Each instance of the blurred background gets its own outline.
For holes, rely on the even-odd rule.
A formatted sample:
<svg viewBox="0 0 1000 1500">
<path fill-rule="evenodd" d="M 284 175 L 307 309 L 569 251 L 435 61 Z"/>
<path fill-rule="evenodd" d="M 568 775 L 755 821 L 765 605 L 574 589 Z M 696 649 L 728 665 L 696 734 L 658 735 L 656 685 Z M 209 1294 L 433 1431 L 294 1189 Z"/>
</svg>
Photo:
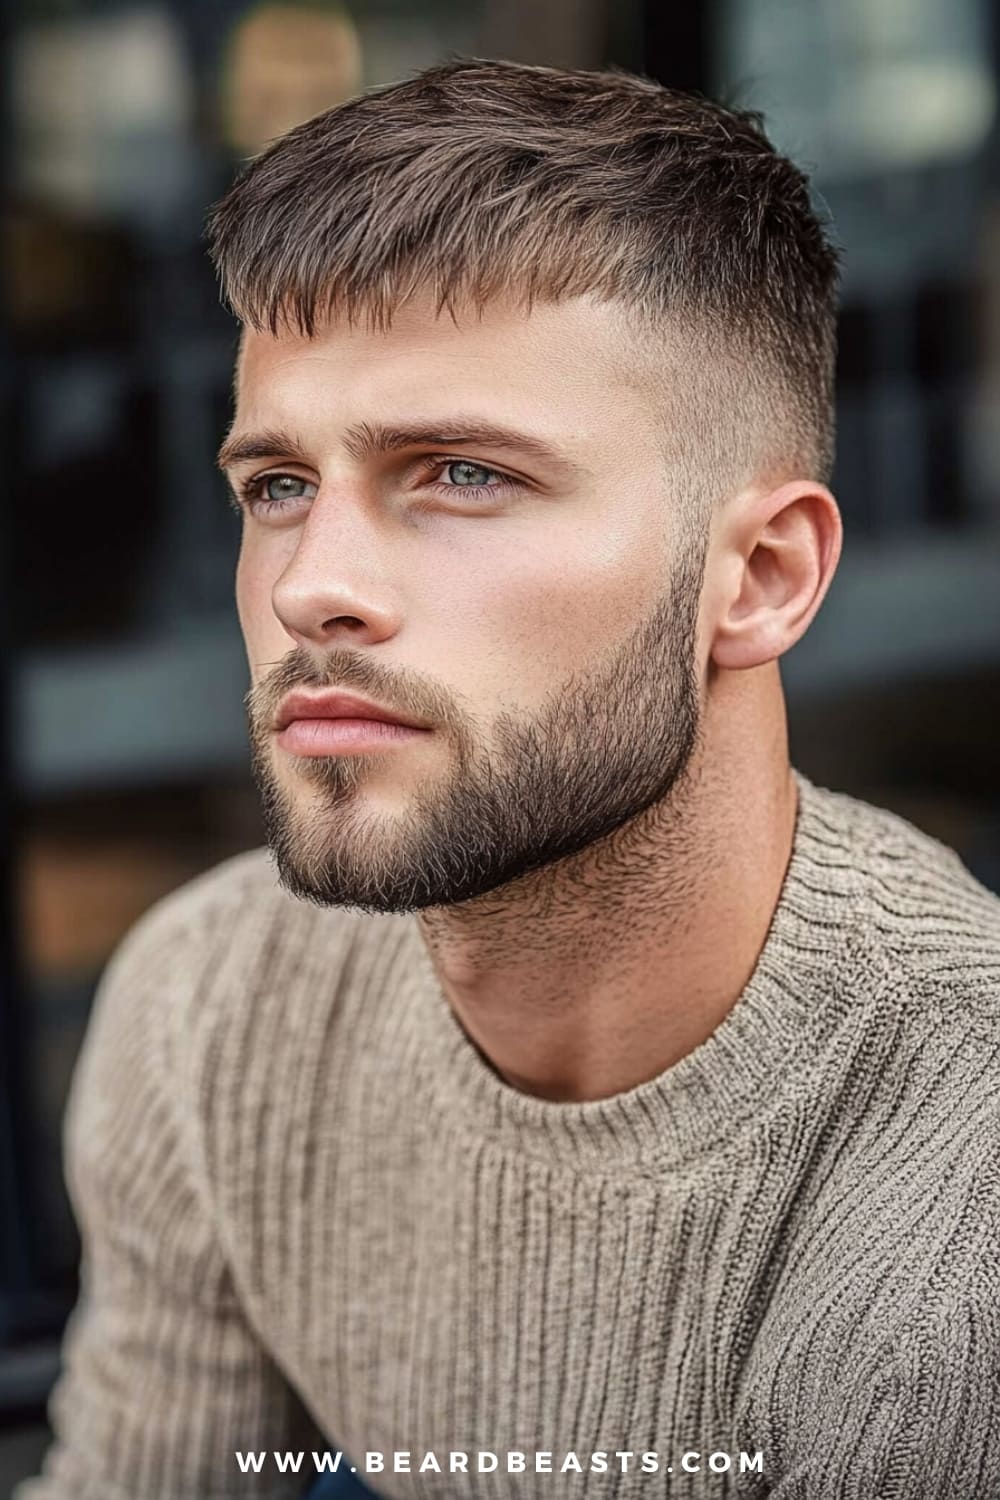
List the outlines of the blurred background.
<svg viewBox="0 0 1000 1500">
<path fill-rule="evenodd" d="M 997 115 L 1000 7 L 985 0 L 289 0 L 24 0 L 2 10 L 3 316 L 0 357 L 7 485 L 0 508 L 0 812 L 3 867 L 0 955 L 0 1491 L 35 1468 L 48 1441 L 44 1405 L 58 1368 L 59 1335 L 75 1297 L 79 1245 L 62 1178 L 60 1134 L 66 1091 L 100 971 L 123 932 L 158 896 L 226 856 L 264 841 L 249 766 L 242 698 L 249 682 L 232 592 L 239 529 L 212 461 L 228 422 L 236 327 L 220 303 L 201 237 L 205 212 L 246 157 L 295 124 L 370 85 L 393 81 L 454 51 L 586 67 L 613 63 L 764 111 L 771 138 L 808 170 L 844 252 L 836 490 L 847 528 L 842 563 L 816 623 L 783 662 L 795 763 L 816 781 L 894 808 L 956 848 L 980 880 L 1000 891 L 1000 785 L 996 749 L 1000 639 L 1000 191 Z"/>
</svg>

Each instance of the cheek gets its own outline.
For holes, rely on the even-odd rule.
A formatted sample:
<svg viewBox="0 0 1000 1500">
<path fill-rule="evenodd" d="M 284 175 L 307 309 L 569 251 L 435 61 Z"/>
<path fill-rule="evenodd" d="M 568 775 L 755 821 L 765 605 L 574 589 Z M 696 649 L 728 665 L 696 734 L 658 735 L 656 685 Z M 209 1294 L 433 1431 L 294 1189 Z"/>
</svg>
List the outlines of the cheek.
<svg viewBox="0 0 1000 1500">
<path fill-rule="evenodd" d="M 235 587 L 237 608 L 241 626 L 245 634 L 254 627 L 255 619 L 259 619 L 259 583 L 244 543 L 240 550 L 235 573 Z"/>
<path fill-rule="evenodd" d="M 527 527 L 517 535 L 493 534 L 475 556 L 466 554 L 465 566 L 452 569 L 447 599 L 439 584 L 436 595 L 442 607 L 441 630 L 455 639 L 455 622 L 461 620 L 462 654 L 468 651 L 477 680 L 507 694 L 529 701 L 576 669 L 586 670 L 602 653 L 625 638 L 661 591 L 665 565 L 661 550 L 648 546 L 635 528 L 620 519 L 615 528 L 558 525 L 548 528 Z"/>
<path fill-rule="evenodd" d="M 242 632 L 252 659 L 267 652 L 263 649 L 275 636 L 284 634 L 272 606 L 272 593 L 277 574 L 258 549 L 251 549 L 244 544 L 240 549 L 235 576 L 235 588 L 237 611 Z M 285 650 L 291 644 L 285 636 Z"/>
</svg>

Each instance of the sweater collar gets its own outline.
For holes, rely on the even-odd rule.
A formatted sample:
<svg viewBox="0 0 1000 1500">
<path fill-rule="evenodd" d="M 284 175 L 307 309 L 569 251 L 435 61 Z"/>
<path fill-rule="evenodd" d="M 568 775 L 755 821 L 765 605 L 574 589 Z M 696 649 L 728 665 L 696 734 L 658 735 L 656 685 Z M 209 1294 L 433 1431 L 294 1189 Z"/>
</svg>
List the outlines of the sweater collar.
<svg viewBox="0 0 1000 1500">
<path fill-rule="evenodd" d="M 775 1106 L 776 1096 L 803 1079 L 863 981 L 862 871 L 851 835 L 859 805 L 853 798 L 817 786 L 793 767 L 798 796 L 792 846 L 777 905 L 752 974 L 729 1012 L 706 1039 L 667 1070 L 627 1091 L 603 1099 L 579 1102 L 550 1101 L 527 1094 L 506 1083 L 486 1062 L 461 1025 L 442 990 L 414 917 L 407 919 L 411 951 L 406 966 L 413 989 L 406 1013 L 417 1030 L 415 1055 L 428 1100 L 442 1112 L 446 1126 L 521 1156 L 588 1169 L 645 1162 L 658 1167 L 687 1165 L 745 1132 Z"/>
</svg>

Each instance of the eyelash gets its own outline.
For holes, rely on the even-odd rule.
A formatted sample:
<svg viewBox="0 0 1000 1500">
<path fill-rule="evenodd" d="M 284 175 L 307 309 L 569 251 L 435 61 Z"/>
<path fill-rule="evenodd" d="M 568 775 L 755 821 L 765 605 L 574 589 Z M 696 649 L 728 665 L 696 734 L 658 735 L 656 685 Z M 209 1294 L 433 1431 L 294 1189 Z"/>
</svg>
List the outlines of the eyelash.
<svg viewBox="0 0 1000 1500">
<path fill-rule="evenodd" d="M 265 499 L 261 493 L 267 482 L 273 479 L 286 477 L 296 479 L 305 484 L 310 483 L 296 475 L 279 471 L 269 471 L 234 486 L 231 496 L 232 507 L 237 513 L 266 514 L 279 513 L 297 502 L 300 497 L 289 497 L 287 501 Z M 523 487 L 513 477 L 498 469 L 484 464 L 474 464 L 470 459 L 450 457 L 438 457 L 428 460 L 429 470 L 440 474 L 453 464 L 467 463 L 497 477 L 499 483 L 488 485 L 447 485 L 434 482 L 429 486 L 441 492 L 476 496 L 495 495 Z"/>
</svg>

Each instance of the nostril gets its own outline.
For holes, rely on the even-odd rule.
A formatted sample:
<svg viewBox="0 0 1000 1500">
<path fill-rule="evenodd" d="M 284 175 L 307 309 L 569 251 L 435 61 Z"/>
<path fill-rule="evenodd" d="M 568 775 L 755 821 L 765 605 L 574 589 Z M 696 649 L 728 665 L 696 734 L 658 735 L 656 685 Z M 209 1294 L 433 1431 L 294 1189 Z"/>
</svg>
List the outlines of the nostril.
<svg viewBox="0 0 1000 1500">
<path fill-rule="evenodd" d="M 346 625 L 353 629 L 364 626 L 364 622 L 360 618 L 351 616 L 342 616 L 338 617 L 333 617 L 324 624 L 324 630 L 328 630 L 342 625 Z"/>
</svg>

